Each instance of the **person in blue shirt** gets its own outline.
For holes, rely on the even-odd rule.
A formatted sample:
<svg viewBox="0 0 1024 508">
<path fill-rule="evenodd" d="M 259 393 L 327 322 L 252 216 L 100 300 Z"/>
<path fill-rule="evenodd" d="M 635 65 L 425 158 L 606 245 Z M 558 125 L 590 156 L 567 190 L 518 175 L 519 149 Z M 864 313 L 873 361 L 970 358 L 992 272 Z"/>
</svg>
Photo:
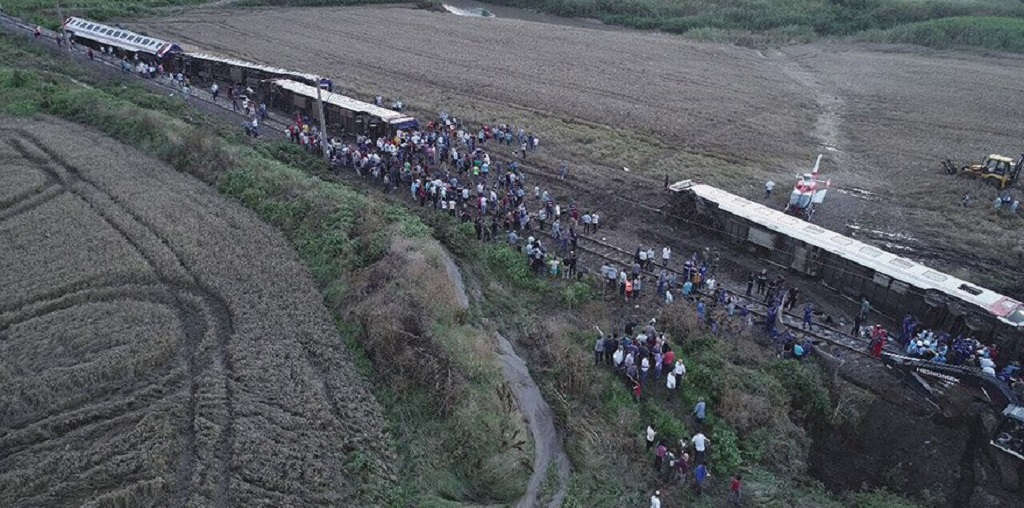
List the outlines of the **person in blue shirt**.
<svg viewBox="0 0 1024 508">
<path fill-rule="evenodd" d="M 693 283 L 689 280 L 688 280 L 683 284 L 682 288 L 682 292 L 683 296 L 688 296 L 692 294 L 693 288 Z"/>
<path fill-rule="evenodd" d="M 701 463 L 696 468 L 694 474 L 694 489 L 697 494 L 702 494 L 704 486 L 708 477 L 710 477 L 710 473 L 705 463 Z"/>
<path fill-rule="evenodd" d="M 813 303 L 808 303 L 805 307 L 803 317 L 802 329 L 808 330 L 812 330 L 813 314 Z"/>
<path fill-rule="evenodd" d="M 702 426 L 704 422 L 706 415 L 706 403 L 703 397 L 701 397 L 695 406 L 694 413 L 696 421 L 698 426 Z"/>
<path fill-rule="evenodd" d="M 699 300 L 696 307 L 698 322 L 703 323 L 705 317 L 705 313 L 706 307 L 702 300 Z"/>
</svg>

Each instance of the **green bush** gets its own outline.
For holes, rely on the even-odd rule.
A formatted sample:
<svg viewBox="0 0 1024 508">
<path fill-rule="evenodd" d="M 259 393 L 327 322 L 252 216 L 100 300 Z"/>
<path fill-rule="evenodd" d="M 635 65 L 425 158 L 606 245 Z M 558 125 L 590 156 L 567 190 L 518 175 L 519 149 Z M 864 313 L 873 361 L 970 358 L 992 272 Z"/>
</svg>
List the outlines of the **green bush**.
<svg viewBox="0 0 1024 508">
<path fill-rule="evenodd" d="M 594 289 L 592 285 L 586 282 L 577 282 L 569 282 L 561 291 L 561 297 L 562 301 L 568 308 L 573 309 L 577 308 L 583 304 L 594 299 L 595 295 Z"/>
<path fill-rule="evenodd" d="M 714 471 L 717 471 L 719 476 L 730 475 L 740 472 L 743 465 L 742 454 L 740 450 L 740 442 L 735 432 L 730 428 L 722 424 L 718 424 L 715 428 L 713 435 L 711 438 L 712 443 L 711 450 L 711 466 Z"/>
<path fill-rule="evenodd" d="M 943 49 L 960 46 L 972 46 L 1001 51 L 1016 52 L 1024 52 L 1024 19 L 1004 17 L 956 17 L 925 21 L 901 26 L 889 30 L 869 33 L 864 35 L 862 39 L 879 42 L 907 43 Z"/>
<path fill-rule="evenodd" d="M 772 366 L 769 371 L 785 388 L 795 408 L 805 411 L 810 415 L 821 420 L 827 419 L 830 413 L 831 401 L 830 396 L 825 379 L 818 365 L 810 362 L 788 360 L 779 362 Z"/>
</svg>

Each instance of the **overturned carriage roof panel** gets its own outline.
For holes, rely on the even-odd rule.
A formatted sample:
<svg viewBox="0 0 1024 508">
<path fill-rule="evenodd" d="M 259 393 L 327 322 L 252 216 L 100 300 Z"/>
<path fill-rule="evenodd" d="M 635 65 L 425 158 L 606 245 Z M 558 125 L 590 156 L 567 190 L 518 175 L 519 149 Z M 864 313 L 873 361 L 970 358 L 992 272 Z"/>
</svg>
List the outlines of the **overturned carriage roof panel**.
<svg viewBox="0 0 1024 508">
<path fill-rule="evenodd" d="M 203 53 L 193 53 L 189 52 L 188 57 L 190 58 L 226 64 L 232 66 L 243 67 L 260 71 L 280 76 L 288 76 L 311 83 L 318 83 L 319 77 L 315 75 L 279 68 L 257 63 L 245 61 L 233 58 Z"/>
<path fill-rule="evenodd" d="M 1008 297 L 957 278 L 916 262 L 810 223 L 779 211 L 708 185 L 679 182 L 670 188 L 676 192 L 688 190 L 703 199 L 717 204 L 720 209 L 730 214 L 746 219 L 763 227 L 832 253 L 875 271 L 923 290 L 936 290 L 981 308 L 1015 327 L 1020 324 L 1014 319 L 1006 319 L 1021 308 L 1021 303 Z"/>
<path fill-rule="evenodd" d="M 322 101 L 346 110 L 369 114 L 380 119 L 389 124 L 399 126 L 416 124 L 416 119 L 399 112 L 367 103 L 333 92 L 322 90 Z M 312 86 L 290 80 L 281 79 L 273 81 L 275 84 L 296 94 L 315 99 L 317 95 L 317 88 Z"/>
<path fill-rule="evenodd" d="M 161 57 L 169 53 L 179 53 L 183 51 L 179 45 L 117 27 L 110 26 L 76 17 L 70 17 L 65 20 L 63 27 L 66 31 L 72 32 L 76 36 L 86 38 L 106 45 L 116 47 L 128 51 L 151 54 Z"/>
</svg>

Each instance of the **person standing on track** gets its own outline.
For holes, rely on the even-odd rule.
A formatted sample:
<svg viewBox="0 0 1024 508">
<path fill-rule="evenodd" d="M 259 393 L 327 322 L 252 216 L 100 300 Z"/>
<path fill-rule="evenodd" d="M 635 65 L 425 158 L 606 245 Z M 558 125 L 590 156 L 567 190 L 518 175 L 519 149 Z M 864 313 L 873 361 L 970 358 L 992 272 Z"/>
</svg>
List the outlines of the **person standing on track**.
<svg viewBox="0 0 1024 508">
<path fill-rule="evenodd" d="M 212 98 L 213 102 L 216 103 L 219 95 L 219 86 L 216 82 L 211 85 L 210 91 Z"/>
<path fill-rule="evenodd" d="M 813 314 L 813 303 L 808 303 L 805 307 L 803 317 L 802 329 L 810 331 L 812 330 Z"/>
</svg>

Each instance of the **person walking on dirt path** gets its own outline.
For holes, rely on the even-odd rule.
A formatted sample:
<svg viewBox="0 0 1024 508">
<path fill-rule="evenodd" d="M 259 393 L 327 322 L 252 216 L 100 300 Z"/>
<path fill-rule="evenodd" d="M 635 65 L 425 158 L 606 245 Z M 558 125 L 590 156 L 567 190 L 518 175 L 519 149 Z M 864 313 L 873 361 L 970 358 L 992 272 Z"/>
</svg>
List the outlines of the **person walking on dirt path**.
<svg viewBox="0 0 1024 508">
<path fill-rule="evenodd" d="M 648 424 L 646 431 L 646 450 L 650 451 L 655 442 L 655 437 L 657 433 L 653 427 L 653 424 Z"/>
<path fill-rule="evenodd" d="M 656 472 L 661 473 L 663 470 L 665 460 L 668 450 L 663 442 L 659 441 L 657 446 L 655 450 L 655 454 L 654 467 Z"/>
<path fill-rule="evenodd" d="M 695 420 L 698 429 L 702 429 L 705 420 L 706 414 L 706 403 L 704 398 L 700 397 L 697 402 L 694 409 L 693 413 L 695 416 Z"/>
<path fill-rule="evenodd" d="M 664 246 L 662 252 L 662 267 L 666 268 L 670 261 L 671 255 L 671 248 L 668 246 Z"/>
<path fill-rule="evenodd" d="M 566 180 L 568 174 L 569 168 L 568 163 L 566 162 L 562 162 L 559 167 L 559 179 L 562 180 Z"/>
<path fill-rule="evenodd" d="M 706 464 L 700 461 L 694 471 L 694 490 L 698 495 L 702 495 L 706 481 L 711 476 Z"/>
<path fill-rule="evenodd" d="M 769 199 L 773 190 L 775 186 L 775 182 L 769 179 L 766 183 L 765 186 L 765 194 L 764 198 L 765 200 Z"/>
<path fill-rule="evenodd" d="M 732 506 L 740 506 L 741 502 L 742 474 L 735 474 L 731 481 L 729 494 L 727 499 L 727 503 Z"/>
<path fill-rule="evenodd" d="M 219 95 L 219 86 L 216 82 L 211 85 L 210 91 L 212 98 L 212 100 L 215 104 Z"/>
<path fill-rule="evenodd" d="M 659 489 L 651 496 L 650 501 L 650 508 L 661 508 L 661 503 L 660 496 L 661 494 Z"/>
<path fill-rule="evenodd" d="M 679 477 L 680 485 L 684 485 L 688 482 L 689 468 L 689 455 L 685 452 L 685 448 L 680 448 L 681 456 L 675 463 L 676 470 Z"/>
<path fill-rule="evenodd" d="M 595 211 L 592 215 L 592 232 L 596 234 L 599 228 L 599 222 L 600 218 L 598 213 L 596 212 Z"/>
</svg>

